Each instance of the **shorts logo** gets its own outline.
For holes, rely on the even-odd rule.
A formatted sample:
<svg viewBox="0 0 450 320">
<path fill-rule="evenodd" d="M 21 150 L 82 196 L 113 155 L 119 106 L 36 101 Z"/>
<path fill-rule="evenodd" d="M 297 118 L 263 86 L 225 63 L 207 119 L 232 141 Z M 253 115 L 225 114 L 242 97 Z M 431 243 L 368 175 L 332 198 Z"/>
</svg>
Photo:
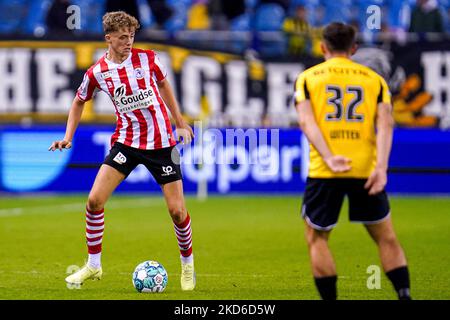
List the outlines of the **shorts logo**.
<svg viewBox="0 0 450 320">
<path fill-rule="evenodd" d="M 163 173 L 162 176 L 168 176 L 174 174 L 176 174 L 175 170 L 174 172 L 172 166 L 162 166 L 162 170 L 164 171 L 164 175 Z"/>
<path fill-rule="evenodd" d="M 117 162 L 119 164 L 124 164 L 127 160 L 127 158 L 120 152 L 114 157 L 113 161 Z"/>
</svg>

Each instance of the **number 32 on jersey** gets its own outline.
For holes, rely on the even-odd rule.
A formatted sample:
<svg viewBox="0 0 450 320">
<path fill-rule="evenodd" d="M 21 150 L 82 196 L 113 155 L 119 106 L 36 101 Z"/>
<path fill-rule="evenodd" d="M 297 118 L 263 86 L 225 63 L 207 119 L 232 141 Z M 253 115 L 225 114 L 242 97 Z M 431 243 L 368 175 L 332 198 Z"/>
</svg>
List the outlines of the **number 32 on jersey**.
<svg viewBox="0 0 450 320">
<path fill-rule="evenodd" d="M 334 111 L 326 114 L 326 121 L 341 121 L 344 117 L 345 121 L 354 122 L 364 122 L 364 114 L 357 114 L 357 108 L 363 101 L 363 88 L 356 86 L 350 85 L 343 88 L 339 86 L 333 85 L 326 85 L 326 91 L 329 97 L 326 104 L 334 107 Z M 349 102 L 344 106 L 342 102 L 344 95 L 351 95 Z"/>
</svg>

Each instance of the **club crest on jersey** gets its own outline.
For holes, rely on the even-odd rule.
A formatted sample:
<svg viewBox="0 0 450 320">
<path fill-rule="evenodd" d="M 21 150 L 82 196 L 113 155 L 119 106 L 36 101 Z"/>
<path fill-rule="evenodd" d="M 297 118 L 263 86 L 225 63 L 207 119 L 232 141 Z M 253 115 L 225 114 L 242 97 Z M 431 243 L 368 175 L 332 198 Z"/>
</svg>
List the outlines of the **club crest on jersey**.
<svg viewBox="0 0 450 320">
<path fill-rule="evenodd" d="M 134 71 L 134 72 L 136 79 L 143 79 L 145 74 L 144 70 L 141 68 L 136 68 Z"/>
</svg>

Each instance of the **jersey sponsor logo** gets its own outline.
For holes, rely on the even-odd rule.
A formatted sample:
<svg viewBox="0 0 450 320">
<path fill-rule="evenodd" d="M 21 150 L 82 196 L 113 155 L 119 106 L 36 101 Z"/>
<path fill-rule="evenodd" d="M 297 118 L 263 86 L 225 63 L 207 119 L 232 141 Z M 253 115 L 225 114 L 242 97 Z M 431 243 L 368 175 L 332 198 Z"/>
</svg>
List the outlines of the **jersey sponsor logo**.
<svg viewBox="0 0 450 320">
<path fill-rule="evenodd" d="M 114 95 L 115 99 L 117 96 L 118 98 L 124 96 L 125 96 L 126 91 L 125 84 L 123 84 L 119 86 L 114 90 Z"/>
<path fill-rule="evenodd" d="M 162 166 L 162 169 L 164 173 L 160 175 L 163 176 L 168 176 L 174 174 L 176 174 L 176 171 L 174 171 L 172 166 Z"/>
<path fill-rule="evenodd" d="M 110 71 L 106 71 L 102 73 L 101 74 L 102 79 L 104 79 L 111 78 L 112 74 L 112 72 Z"/>
<path fill-rule="evenodd" d="M 138 109 L 147 108 L 151 105 L 155 105 L 154 104 L 155 95 L 151 87 L 145 90 L 140 90 L 136 93 L 131 95 L 126 95 L 126 88 L 124 83 L 114 90 L 114 100 L 117 107 L 119 113 L 124 113 L 131 112 Z"/>
<path fill-rule="evenodd" d="M 117 162 L 118 164 L 122 164 L 126 163 L 127 159 L 125 155 L 124 155 L 120 152 L 114 157 L 113 161 Z"/>
</svg>

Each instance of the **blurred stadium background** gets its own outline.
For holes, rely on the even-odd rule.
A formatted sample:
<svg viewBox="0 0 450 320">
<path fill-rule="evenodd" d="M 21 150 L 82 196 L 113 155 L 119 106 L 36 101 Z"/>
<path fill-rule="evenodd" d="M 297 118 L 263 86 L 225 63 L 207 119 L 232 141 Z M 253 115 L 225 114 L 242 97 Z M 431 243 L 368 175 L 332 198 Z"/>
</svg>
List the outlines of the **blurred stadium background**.
<svg viewBox="0 0 450 320">
<path fill-rule="evenodd" d="M 43 217 L 53 208 L 60 206 L 75 219 L 91 186 L 98 168 L 109 148 L 109 139 L 114 129 L 115 116 L 107 96 L 100 93 L 87 105 L 71 149 L 55 153 L 46 151 L 51 142 L 64 136 L 65 123 L 72 99 L 86 69 L 106 51 L 102 36 L 101 17 L 107 11 L 122 9 L 138 17 L 142 27 L 136 36 L 135 47 L 156 49 L 167 68 L 184 116 L 192 125 L 201 123 L 204 133 L 216 128 L 225 136 L 228 128 L 241 128 L 248 142 L 256 131 L 258 143 L 254 149 L 247 143 L 224 144 L 219 148 L 232 148 L 236 157 L 256 157 L 262 161 L 255 163 L 203 164 L 183 163 L 185 193 L 197 197 L 232 195 L 248 197 L 248 215 L 255 215 L 268 208 L 259 208 L 257 197 L 272 195 L 285 196 L 293 220 L 285 218 L 287 224 L 297 224 L 298 238 L 302 237 L 298 219 L 301 194 L 305 186 L 307 145 L 296 123 L 296 114 L 292 99 L 294 82 L 300 71 L 322 61 L 319 47 L 321 27 L 331 21 L 343 21 L 353 24 L 358 30 L 359 50 L 354 59 L 373 68 L 387 80 L 392 93 L 396 124 L 388 187 L 403 215 L 399 225 L 406 225 L 411 217 L 422 217 L 433 243 L 439 243 L 439 250 L 448 251 L 450 199 L 450 0 L 417 1 L 413 0 L 282 0 L 274 1 L 252 0 L 147 0 L 125 1 L 85 0 L 0 0 L 0 204 L 0 225 L 3 229 L 3 241 L 15 250 L 16 231 L 29 221 L 10 220 L 31 210 L 33 218 L 40 209 Z M 145 168 L 138 167 L 118 189 L 117 193 L 159 195 L 159 188 Z M 445 283 L 434 292 L 423 293 L 422 298 L 450 298 L 447 275 L 441 273 Z M 408 215 L 409 210 L 433 208 L 434 198 L 441 197 L 436 213 L 436 225 L 418 211 Z M 189 201 L 207 221 L 207 212 L 216 210 L 213 205 L 226 206 L 227 201 L 215 198 L 210 207 L 201 209 L 192 196 Z M 13 270 L 22 258 L 4 260 L 3 273 Z M 81 194 L 79 209 L 74 210 L 71 193 Z M 403 238 L 421 234 L 423 229 L 404 230 Z M 77 252 L 84 252 L 82 234 L 72 240 L 81 244 Z M 35 197 L 51 194 L 42 204 Z M 365 292 L 360 295 L 348 294 L 348 298 L 364 298 Z M 9 298 L 7 284 L 0 293 Z M 441 267 L 448 266 L 448 258 L 442 258 Z M 64 271 L 66 261 L 56 263 Z M 120 270 L 132 270 L 133 262 Z M 440 239 L 433 238 L 433 230 L 440 234 Z M 264 143 L 264 133 L 269 133 L 270 139 Z M 309 270 L 303 270 L 305 279 L 309 279 Z M 279 293 L 278 298 L 296 298 Z M 415 251 L 418 259 L 423 253 L 422 249 Z M 40 268 L 55 266 L 45 262 Z M 372 20 L 378 11 L 380 20 Z M 10 254 L 6 246 L 3 258 Z M 424 288 L 429 278 L 422 278 Z M 177 252 L 174 242 L 170 250 Z M 190 151 L 199 156 L 195 147 Z M 247 231 L 255 227 L 250 222 Z M 304 298 L 317 297 L 312 293 Z M 258 295 L 253 298 L 270 298 Z M 308 281 L 310 291 L 315 292 Z"/>
</svg>

